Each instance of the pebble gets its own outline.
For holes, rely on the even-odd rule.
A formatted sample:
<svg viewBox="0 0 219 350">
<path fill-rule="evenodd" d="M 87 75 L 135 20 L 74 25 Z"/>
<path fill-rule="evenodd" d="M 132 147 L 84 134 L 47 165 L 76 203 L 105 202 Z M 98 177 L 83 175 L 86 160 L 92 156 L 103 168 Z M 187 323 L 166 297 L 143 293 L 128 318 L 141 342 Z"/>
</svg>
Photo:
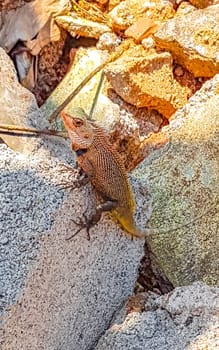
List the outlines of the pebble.
<svg viewBox="0 0 219 350">
<path fill-rule="evenodd" d="M 175 75 L 179 77 L 183 76 L 184 72 L 183 68 L 181 66 L 177 66 L 174 70 Z"/>
<path fill-rule="evenodd" d="M 8 237 L 4 236 L 0 238 L 0 244 L 3 245 L 7 245 L 9 241 Z"/>
</svg>

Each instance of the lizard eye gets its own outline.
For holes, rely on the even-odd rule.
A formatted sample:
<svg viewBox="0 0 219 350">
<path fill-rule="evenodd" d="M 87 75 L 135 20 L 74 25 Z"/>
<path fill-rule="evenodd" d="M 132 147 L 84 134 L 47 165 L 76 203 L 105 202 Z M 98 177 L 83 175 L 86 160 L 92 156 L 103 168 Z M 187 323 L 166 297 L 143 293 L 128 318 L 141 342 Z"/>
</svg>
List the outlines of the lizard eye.
<svg viewBox="0 0 219 350">
<path fill-rule="evenodd" d="M 80 119 L 74 118 L 74 125 L 77 127 L 79 127 L 83 125 L 83 121 Z"/>
</svg>

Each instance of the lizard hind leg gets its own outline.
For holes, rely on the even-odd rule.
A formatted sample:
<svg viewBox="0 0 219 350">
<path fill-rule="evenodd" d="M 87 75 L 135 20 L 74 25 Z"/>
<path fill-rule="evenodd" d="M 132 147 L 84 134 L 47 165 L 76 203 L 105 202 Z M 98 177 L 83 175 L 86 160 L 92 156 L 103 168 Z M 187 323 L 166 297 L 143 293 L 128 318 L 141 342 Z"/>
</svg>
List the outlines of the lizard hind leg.
<svg viewBox="0 0 219 350">
<path fill-rule="evenodd" d="M 76 232 L 71 236 L 67 238 L 66 239 L 66 240 L 70 240 L 78 234 L 81 230 L 85 228 L 87 233 L 87 239 L 90 240 L 90 229 L 94 226 L 99 222 L 101 218 L 102 212 L 109 211 L 110 211 L 116 208 L 117 204 L 117 201 L 113 200 L 108 200 L 103 203 L 98 205 L 96 208 L 95 213 L 90 216 L 89 218 L 87 217 L 86 216 L 84 212 L 83 217 L 84 218 L 80 218 L 79 222 L 72 220 L 76 225 L 80 226 Z"/>
<path fill-rule="evenodd" d="M 75 223 L 75 224 L 80 227 L 74 232 L 74 234 L 66 238 L 66 240 L 70 240 L 74 237 L 82 230 L 85 228 L 87 233 L 87 240 L 90 240 L 90 234 L 89 232 L 90 228 L 94 225 L 91 225 L 89 221 L 90 221 L 83 212 L 83 218 L 80 218 L 79 221 L 78 221 L 71 219 L 71 221 Z"/>
</svg>

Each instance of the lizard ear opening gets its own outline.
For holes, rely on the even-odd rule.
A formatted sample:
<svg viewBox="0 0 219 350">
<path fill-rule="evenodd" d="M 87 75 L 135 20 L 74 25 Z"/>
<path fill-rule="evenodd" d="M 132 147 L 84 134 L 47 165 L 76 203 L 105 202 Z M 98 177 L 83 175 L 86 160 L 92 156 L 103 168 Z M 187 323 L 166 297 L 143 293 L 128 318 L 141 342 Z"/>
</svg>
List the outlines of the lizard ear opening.
<svg viewBox="0 0 219 350">
<path fill-rule="evenodd" d="M 89 139 L 90 137 L 90 135 L 89 134 L 85 134 L 82 136 L 86 139 Z"/>
</svg>

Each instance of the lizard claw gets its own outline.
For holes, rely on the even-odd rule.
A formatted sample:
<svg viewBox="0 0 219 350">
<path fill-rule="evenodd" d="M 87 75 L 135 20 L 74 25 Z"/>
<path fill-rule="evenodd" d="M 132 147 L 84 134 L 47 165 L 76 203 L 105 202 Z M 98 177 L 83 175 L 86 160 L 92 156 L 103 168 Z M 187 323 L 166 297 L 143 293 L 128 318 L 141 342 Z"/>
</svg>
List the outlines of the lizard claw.
<svg viewBox="0 0 219 350">
<path fill-rule="evenodd" d="M 74 234 L 66 238 L 66 240 L 70 240 L 78 234 L 81 230 L 85 228 L 87 233 L 87 240 L 90 240 L 90 235 L 89 231 L 92 226 L 94 226 L 95 223 L 92 222 L 92 219 L 88 219 L 84 213 L 83 215 L 83 219 L 81 218 L 77 221 L 72 219 L 70 220 L 78 226 L 80 226 L 76 232 L 74 232 Z"/>
<path fill-rule="evenodd" d="M 86 228 L 87 235 L 87 239 L 90 240 L 90 236 L 89 231 L 91 227 L 98 223 L 101 218 L 102 212 L 109 211 L 110 211 L 116 207 L 117 203 L 117 201 L 108 200 L 102 204 L 98 205 L 94 214 L 89 218 L 83 213 L 83 220 L 81 217 L 78 222 L 73 220 L 72 221 L 77 225 L 81 227 L 71 236 L 66 239 L 67 240 L 69 240 L 79 233 L 82 229 Z"/>
<path fill-rule="evenodd" d="M 102 211 L 103 211 L 103 207 L 101 206 L 99 206 L 96 210 L 94 214 L 89 218 L 83 212 L 83 218 L 80 218 L 78 221 L 72 220 L 77 226 L 80 226 L 78 230 L 71 236 L 67 238 L 66 239 L 66 240 L 70 240 L 71 239 L 78 234 L 81 230 L 85 228 L 87 233 L 87 239 L 90 240 L 90 234 L 89 232 L 92 227 L 96 224 L 97 224 L 101 217 Z M 107 207 L 108 209 L 108 204 Z"/>
<path fill-rule="evenodd" d="M 68 189 L 73 190 L 78 187 L 77 184 L 78 183 L 68 181 L 65 181 L 61 182 L 57 185 L 62 187 L 59 187 L 58 191 L 59 189 L 59 191 Z"/>
<path fill-rule="evenodd" d="M 68 177 L 66 181 L 65 180 L 59 183 L 58 182 L 58 186 L 62 186 L 59 189 L 59 190 L 70 189 L 72 190 L 77 187 L 77 185 L 75 179 L 72 179 L 71 181 L 71 177 L 75 176 L 75 173 L 77 173 L 76 168 L 77 167 L 72 167 L 65 164 L 62 164 L 60 169 L 58 171 L 59 173 L 63 173 L 67 175 L 68 175 Z"/>
<path fill-rule="evenodd" d="M 57 170 L 61 173 L 70 172 L 74 172 L 77 168 L 77 166 L 71 167 L 73 166 L 69 166 L 65 164 L 61 164 L 61 166 L 59 170 Z"/>
<path fill-rule="evenodd" d="M 73 175 L 74 171 L 77 168 L 72 168 L 65 165 L 63 165 L 63 168 L 59 172 L 70 173 L 70 175 L 67 181 L 64 181 L 59 184 L 61 186 L 60 190 L 71 188 L 69 189 L 74 190 L 75 188 L 79 188 L 86 185 L 90 181 L 90 177 L 80 169 L 77 171 L 76 178 L 75 180 L 75 176 L 71 181 L 71 175 Z"/>
</svg>

